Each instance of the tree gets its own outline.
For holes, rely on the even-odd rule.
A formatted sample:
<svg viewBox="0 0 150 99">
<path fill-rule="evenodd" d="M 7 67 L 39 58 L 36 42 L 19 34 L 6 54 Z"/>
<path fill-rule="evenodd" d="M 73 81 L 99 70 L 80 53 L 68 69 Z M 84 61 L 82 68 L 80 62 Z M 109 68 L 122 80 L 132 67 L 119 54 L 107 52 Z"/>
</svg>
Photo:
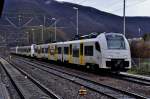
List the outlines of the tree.
<svg viewBox="0 0 150 99">
<path fill-rule="evenodd" d="M 150 34 L 144 34 L 143 38 L 144 40 L 145 41 L 146 41 L 150 40 Z"/>
</svg>

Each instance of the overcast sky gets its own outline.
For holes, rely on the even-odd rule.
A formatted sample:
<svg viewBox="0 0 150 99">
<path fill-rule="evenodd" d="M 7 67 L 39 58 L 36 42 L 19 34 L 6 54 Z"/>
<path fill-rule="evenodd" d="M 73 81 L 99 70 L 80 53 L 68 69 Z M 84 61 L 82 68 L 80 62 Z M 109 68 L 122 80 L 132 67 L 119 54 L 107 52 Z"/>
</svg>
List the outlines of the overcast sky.
<svg viewBox="0 0 150 99">
<path fill-rule="evenodd" d="M 63 1 L 75 3 L 82 5 L 89 6 L 96 8 L 103 11 L 111 13 L 122 16 L 123 14 L 123 0 L 56 0 L 59 1 Z M 150 16 L 150 0 L 126 0 L 126 15 L 129 16 Z"/>
</svg>

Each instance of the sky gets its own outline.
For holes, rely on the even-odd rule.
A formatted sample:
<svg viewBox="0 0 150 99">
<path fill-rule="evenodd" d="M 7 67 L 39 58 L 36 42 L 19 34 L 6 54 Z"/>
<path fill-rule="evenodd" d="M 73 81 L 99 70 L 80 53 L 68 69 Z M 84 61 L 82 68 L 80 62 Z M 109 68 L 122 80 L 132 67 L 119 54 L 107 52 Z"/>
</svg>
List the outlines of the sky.
<svg viewBox="0 0 150 99">
<path fill-rule="evenodd" d="M 123 15 L 123 0 L 58 0 L 56 1 L 61 1 L 61 2 L 65 1 L 66 2 L 70 2 L 82 5 L 87 6 L 93 7 L 102 11 L 103 11 L 115 14 L 121 16 Z M 126 0 L 126 15 L 129 16 L 150 16 L 150 0 Z"/>
</svg>

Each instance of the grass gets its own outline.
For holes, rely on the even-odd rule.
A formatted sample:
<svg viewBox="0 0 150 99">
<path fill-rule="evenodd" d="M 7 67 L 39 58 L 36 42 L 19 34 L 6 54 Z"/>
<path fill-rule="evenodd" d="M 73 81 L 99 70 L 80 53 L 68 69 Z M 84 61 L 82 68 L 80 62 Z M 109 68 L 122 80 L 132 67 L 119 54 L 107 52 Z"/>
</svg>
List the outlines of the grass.
<svg viewBox="0 0 150 99">
<path fill-rule="evenodd" d="M 139 65 L 141 66 L 133 66 L 128 72 L 128 73 L 137 74 L 143 75 L 150 76 L 150 62 L 144 62 Z"/>
</svg>

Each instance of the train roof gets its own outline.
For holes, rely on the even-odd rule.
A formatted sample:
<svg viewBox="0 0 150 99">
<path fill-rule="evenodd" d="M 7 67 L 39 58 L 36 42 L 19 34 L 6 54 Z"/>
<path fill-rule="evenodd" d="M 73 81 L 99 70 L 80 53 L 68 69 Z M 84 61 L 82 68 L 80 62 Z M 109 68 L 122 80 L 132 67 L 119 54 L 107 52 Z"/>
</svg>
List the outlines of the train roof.
<svg viewBox="0 0 150 99">
<path fill-rule="evenodd" d="M 16 46 L 19 48 L 30 48 L 32 46 Z"/>
<path fill-rule="evenodd" d="M 98 40 L 98 38 L 103 37 L 105 35 L 113 34 L 122 35 L 123 37 L 123 34 L 119 33 L 115 33 L 111 32 L 107 33 L 99 33 L 96 32 L 92 33 L 88 35 L 81 36 L 80 39 L 76 40 L 67 41 L 61 42 L 49 43 L 45 44 L 41 44 L 37 45 L 35 44 L 33 45 L 40 46 L 45 46 L 52 45 L 55 44 L 53 45 L 58 44 L 68 44 L 82 42 L 94 42 Z M 23 48 L 31 47 L 33 44 L 30 46 L 17 46 Z"/>
</svg>

